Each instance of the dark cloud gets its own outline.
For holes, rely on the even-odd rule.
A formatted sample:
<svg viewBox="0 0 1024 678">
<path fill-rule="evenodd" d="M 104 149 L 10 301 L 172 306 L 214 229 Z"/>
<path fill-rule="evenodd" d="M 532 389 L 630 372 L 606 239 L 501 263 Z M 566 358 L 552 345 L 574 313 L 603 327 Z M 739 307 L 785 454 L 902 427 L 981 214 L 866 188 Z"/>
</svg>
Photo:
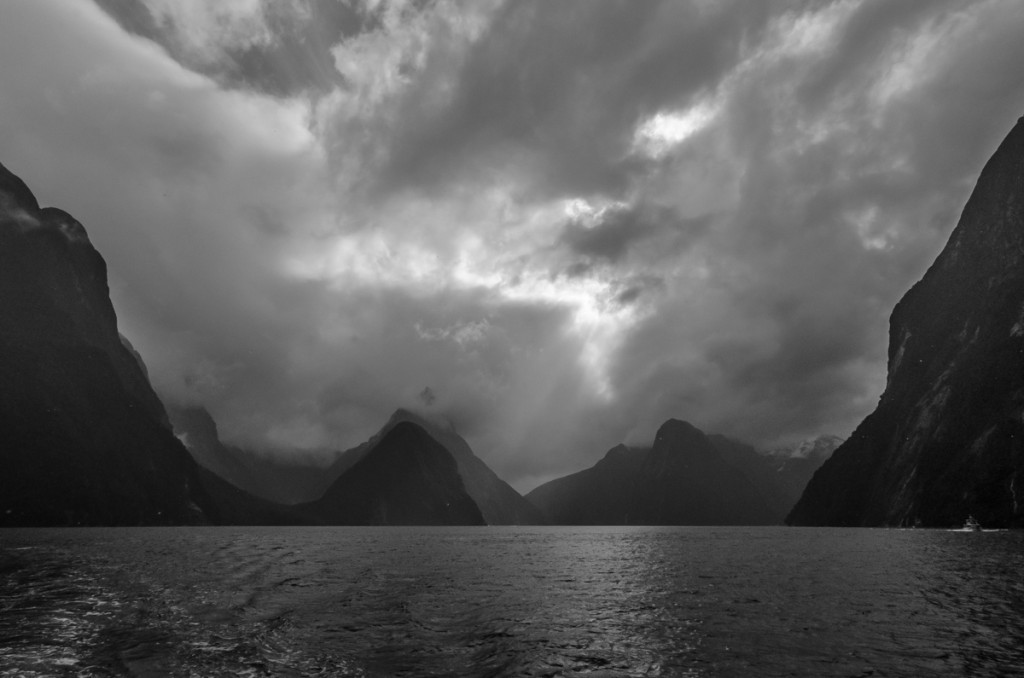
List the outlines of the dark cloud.
<svg viewBox="0 0 1024 678">
<path fill-rule="evenodd" d="M 664 280 L 658 276 L 638 275 L 625 278 L 621 282 L 621 288 L 614 297 L 616 303 L 623 305 L 635 304 L 643 298 L 665 290 Z"/>
<path fill-rule="evenodd" d="M 441 104 L 426 108 L 422 101 L 436 98 L 437 80 L 427 79 L 404 98 L 400 124 L 393 131 L 383 181 L 396 186 L 431 186 L 440 181 L 472 180 L 482 162 L 491 167 L 504 165 L 528 190 L 545 195 L 606 193 L 617 196 L 643 164 L 628 156 L 636 123 L 665 106 L 681 106 L 711 89 L 740 56 L 747 41 L 756 41 L 770 16 L 767 3 L 718 3 L 546 2 L 506 2 L 483 35 L 458 62 L 450 93 Z"/>
<path fill-rule="evenodd" d="M 675 232 L 691 240 L 697 238 L 708 224 L 707 217 L 696 219 L 681 219 L 672 209 L 657 206 L 637 205 L 610 207 L 591 220 L 586 220 L 580 218 L 570 219 L 564 228 L 560 240 L 574 253 L 615 263 L 620 261 L 634 243 L 660 235 Z"/>
</svg>

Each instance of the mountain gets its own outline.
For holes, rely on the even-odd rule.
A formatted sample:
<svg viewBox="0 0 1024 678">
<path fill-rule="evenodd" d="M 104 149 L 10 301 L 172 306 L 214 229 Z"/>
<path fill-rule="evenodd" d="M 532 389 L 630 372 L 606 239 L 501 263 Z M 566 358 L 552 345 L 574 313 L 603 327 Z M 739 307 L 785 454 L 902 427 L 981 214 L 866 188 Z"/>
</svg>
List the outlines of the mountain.
<svg viewBox="0 0 1024 678">
<path fill-rule="evenodd" d="M 793 448 L 781 448 L 769 451 L 766 457 L 775 474 L 777 484 L 786 498 L 786 514 L 796 504 L 813 475 L 831 456 L 838 447 L 844 442 L 842 438 L 832 435 L 824 435 L 804 441 Z"/>
<path fill-rule="evenodd" d="M 945 248 L 920 281 L 897 304 L 890 318 L 887 385 L 876 409 L 817 472 L 787 520 L 795 525 L 921 526 L 956 526 L 972 513 L 984 526 L 1024 526 L 1024 121 L 1022 117 L 987 163 Z"/>
<path fill-rule="evenodd" d="M 634 522 L 641 524 L 766 524 L 771 522 L 770 511 L 754 485 L 739 471 L 727 463 L 704 433 L 688 423 L 672 419 L 665 423 L 658 431 L 650 453 L 644 462 L 634 506 Z"/>
<path fill-rule="evenodd" d="M 199 465 L 199 481 L 212 506 L 210 513 L 212 519 L 219 525 L 268 525 L 279 526 L 312 525 L 320 522 L 314 517 L 297 510 L 292 506 L 274 502 L 252 494 L 234 485 L 210 470 Z"/>
<path fill-rule="evenodd" d="M 468 443 L 449 425 L 442 425 L 404 409 L 397 410 L 377 433 L 367 441 L 341 453 L 326 467 L 294 456 L 287 460 L 262 456 L 222 443 L 219 438 L 215 422 L 206 410 L 200 407 L 170 407 L 169 412 L 174 429 L 199 464 L 239 487 L 270 501 L 286 504 L 308 503 L 323 495 L 327 488 L 364 457 L 400 422 L 411 422 L 422 428 L 448 451 L 455 460 L 465 489 L 481 510 L 488 524 L 536 524 L 544 522 L 540 512 L 509 485 L 498 477 L 472 450 Z"/>
<path fill-rule="evenodd" d="M 748 478 L 771 509 L 772 523 L 781 523 L 798 500 L 812 475 L 843 440 L 835 436 L 825 435 L 804 441 L 795 446 L 779 448 L 763 452 L 749 445 L 718 434 L 712 434 L 708 437 L 726 462 L 741 472 Z"/>
<path fill-rule="evenodd" d="M 570 525 L 606 525 L 631 524 L 630 513 L 634 503 L 634 490 L 651 449 L 633 449 L 621 444 L 608 451 L 603 458 L 590 468 L 542 484 L 526 495 L 526 499 L 539 509 L 553 524 Z"/>
<path fill-rule="evenodd" d="M 823 464 L 844 441 L 840 436 L 826 434 L 805 440 L 794 446 L 771 449 L 764 454 L 782 461 L 808 460 L 813 463 Z"/>
<path fill-rule="evenodd" d="M 220 439 L 215 421 L 203 406 L 171 406 L 167 409 L 174 432 L 200 466 L 248 493 L 275 503 L 288 505 L 311 501 L 321 496 L 344 469 L 336 471 L 298 453 L 290 455 L 286 458 L 262 455 L 223 443 Z"/>
<path fill-rule="evenodd" d="M 342 453 L 326 472 L 328 477 L 338 477 L 360 460 L 385 436 L 397 425 L 404 422 L 412 423 L 423 429 L 449 452 L 457 463 L 458 471 L 467 492 L 481 510 L 487 524 L 498 525 L 522 524 L 531 525 L 544 523 L 544 519 L 538 509 L 493 472 L 472 450 L 467 441 L 460 436 L 452 425 L 442 425 L 404 409 L 398 409 L 371 439 Z"/>
<path fill-rule="evenodd" d="M 492 471 L 473 451 L 465 439 L 461 437 L 451 425 L 443 426 L 404 409 L 398 409 L 383 429 L 384 433 L 403 421 L 413 423 L 422 428 L 448 451 L 456 461 L 459 473 L 467 491 L 479 507 L 487 523 L 494 525 L 523 524 L 538 524 L 544 521 L 539 511 L 521 495 Z"/>
<path fill-rule="evenodd" d="M 775 458 L 759 451 L 747 444 L 719 434 L 709 434 L 708 438 L 722 457 L 728 464 L 742 473 L 754 486 L 769 508 L 772 523 L 781 523 L 798 498 L 803 487 L 794 493 L 789 492 L 778 471 Z"/>
<path fill-rule="evenodd" d="M 415 424 L 446 450 L 455 461 L 465 490 L 477 505 L 488 524 L 537 524 L 544 521 L 540 512 L 493 472 L 486 464 L 475 455 L 466 441 L 450 426 L 443 426 L 403 409 L 397 410 L 378 433 L 362 444 L 338 454 L 335 460 L 327 467 L 299 459 L 271 459 L 223 443 L 219 438 L 216 423 L 203 407 L 172 407 L 168 410 L 175 432 L 201 467 L 260 498 L 285 505 L 310 504 L 323 495 L 327 489 L 377 446 L 399 424 L 405 422 Z M 311 519 L 330 521 L 329 517 L 315 517 Z"/>
<path fill-rule="evenodd" d="M 592 468 L 543 484 L 528 494 L 526 498 L 539 508 L 556 524 L 715 525 L 738 524 L 768 524 L 773 522 L 773 511 L 752 482 L 742 473 L 727 462 L 709 437 L 688 423 L 673 419 L 659 427 L 653 446 L 648 450 L 634 450 L 622 445 L 613 448 Z"/>
<path fill-rule="evenodd" d="M 203 523 L 214 517 L 215 509 L 200 484 L 198 467 L 170 430 L 165 410 L 151 387 L 136 353 L 118 332 L 116 316 L 109 298 L 105 261 L 91 243 L 84 227 L 66 212 L 55 208 L 41 208 L 25 183 L 0 164 L 0 525 L 114 525 Z"/>
<path fill-rule="evenodd" d="M 449 451 L 415 423 L 403 421 L 393 425 L 366 450 L 362 457 L 336 480 L 319 500 L 295 507 L 326 524 L 349 525 L 483 525 L 485 521 L 480 509 L 466 491 L 459 473 L 457 463 Z"/>
</svg>

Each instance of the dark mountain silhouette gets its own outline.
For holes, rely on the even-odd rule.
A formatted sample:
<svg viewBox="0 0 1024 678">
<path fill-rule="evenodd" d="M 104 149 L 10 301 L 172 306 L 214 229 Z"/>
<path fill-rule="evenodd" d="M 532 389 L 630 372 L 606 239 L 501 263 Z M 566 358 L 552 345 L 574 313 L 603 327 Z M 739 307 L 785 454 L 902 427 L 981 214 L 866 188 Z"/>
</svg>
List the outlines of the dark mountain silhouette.
<svg viewBox="0 0 1024 678">
<path fill-rule="evenodd" d="M 823 435 L 803 442 L 795 448 L 783 448 L 767 451 L 766 456 L 776 475 L 777 482 L 780 486 L 788 504 L 786 514 L 796 504 L 813 475 L 831 456 L 838 447 L 844 442 L 842 438 L 832 435 Z"/>
<path fill-rule="evenodd" d="M 616 525 L 632 523 L 630 512 L 634 502 L 633 496 L 645 461 L 650 452 L 649 448 L 633 449 L 620 444 L 607 452 L 603 458 L 590 468 L 544 483 L 526 495 L 526 499 L 535 505 L 551 523 L 566 525 Z"/>
<path fill-rule="evenodd" d="M 752 482 L 741 472 L 729 464 L 707 436 L 688 423 L 672 419 L 661 426 L 650 450 L 633 450 L 622 445 L 613 448 L 594 467 L 544 484 L 529 493 L 527 498 L 542 510 L 554 524 L 571 524 L 699 525 L 766 524 L 773 522 L 773 512 Z"/>
<path fill-rule="evenodd" d="M 754 486 L 767 505 L 770 511 L 770 522 L 781 524 L 788 512 L 799 497 L 799 490 L 793 497 L 788 493 L 775 468 L 774 459 L 758 451 L 748 444 L 717 434 L 709 434 L 708 438 L 722 457 L 728 464 L 742 473 Z"/>
<path fill-rule="evenodd" d="M 295 507 L 321 522 L 340 525 L 480 525 L 486 523 L 480 509 L 466 491 L 453 456 L 421 427 L 411 422 L 401 421 L 392 426 L 374 441 L 357 462 L 337 479 L 319 500 Z"/>
<path fill-rule="evenodd" d="M 294 455 L 283 457 L 262 456 L 224 443 L 219 439 L 216 424 L 207 411 L 200 407 L 171 407 L 168 411 L 175 431 L 200 465 L 235 485 L 264 499 L 283 504 L 309 503 L 323 495 L 327 488 L 364 457 L 400 422 L 411 422 L 422 428 L 448 451 L 455 460 L 466 491 L 477 504 L 488 524 L 537 524 L 544 521 L 540 512 L 493 472 L 484 462 L 475 455 L 467 442 L 449 425 L 442 425 L 404 409 L 397 410 L 380 430 L 366 442 L 338 454 L 333 462 L 326 466 L 316 464 L 313 460 Z"/>
<path fill-rule="evenodd" d="M 1024 117 L 988 161 L 948 243 L 922 279 L 897 303 L 890 320 L 887 386 L 876 409 L 817 472 L 787 520 L 796 525 L 902 525 L 947 526 L 961 523 L 970 513 L 989 526 L 1021 526 L 1024 522 Z"/>
<path fill-rule="evenodd" d="M 220 439 L 215 421 L 206 409 L 198 406 L 181 407 L 169 406 L 168 413 L 174 432 L 201 466 L 246 492 L 271 502 L 288 505 L 312 501 L 320 497 L 344 469 L 335 472 L 332 467 L 319 464 L 312 457 L 298 453 L 277 456 L 263 455 L 224 443 Z"/>
<path fill-rule="evenodd" d="M 499 525 L 514 524 L 537 524 L 544 521 L 539 511 L 507 483 L 499 478 L 472 450 L 468 443 L 458 434 L 452 425 L 443 426 L 407 410 L 399 409 L 392 416 L 378 436 L 385 434 L 401 422 L 411 422 L 422 428 L 448 451 L 456 461 L 459 472 L 467 492 L 479 507 L 487 523 Z M 349 452 L 352 457 L 358 454 Z"/>
<path fill-rule="evenodd" d="M 91 244 L 83 226 L 67 213 L 55 208 L 41 208 L 27 186 L 0 164 L 0 525 L 102 525 L 198 523 L 211 519 L 216 510 L 200 486 L 198 468 L 170 430 L 166 415 L 134 351 L 118 333 L 115 313 L 109 299 L 105 262 Z"/>
<path fill-rule="evenodd" d="M 779 448 L 765 452 L 759 451 L 749 445 L 718 434 L 712 434 L 708 437 L 725 460 L 732 466 L 743 473 L 754 485 L 771 510 L 773 523 L 782 523 L 799 498 L 814 473 L 843 440 L 835 436 L 827 435 L 818 437 L 791 448 Z"/>
<path fill-rule="evenodd" d="M 743 474 L 728 464 L 705 434 L 686 422 L 672 419 L 661 426 L 651 450 L 642 468 L 633 509 L 634 522 L 641 524 L 766 524 L 771 522 L 770 510 L 754 486 Z"/>
<path fill-rule="evenodd" d="M 216 474 L 200 465 L 198 473 L 202 489 L 206 493 L 213 508 L 210 514 L 213 520 L 219 525 L 309 525 L 321 522 L 314 517 L 297 510 L 292 506 L 278 503 L 259 497 L 239 488 Z"/>
</svg>

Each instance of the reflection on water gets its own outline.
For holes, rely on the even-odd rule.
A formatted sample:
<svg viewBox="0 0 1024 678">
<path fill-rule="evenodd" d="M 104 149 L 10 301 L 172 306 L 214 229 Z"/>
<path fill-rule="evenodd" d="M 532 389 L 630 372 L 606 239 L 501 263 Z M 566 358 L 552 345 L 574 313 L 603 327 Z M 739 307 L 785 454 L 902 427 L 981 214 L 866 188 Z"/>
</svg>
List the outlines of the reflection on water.
<svg viewBox="0 0 1024 678">
<path fill-rule="evenodd" d="M 199 528 L 11 530 L 0 532 L 0 676 L 106 675 L 397 676 L 964 676 L 1024 675 L 1024 533 L 965 534 L 935 531 L 837 530 L 770 528 L 492 528 Z"/>
</svg>

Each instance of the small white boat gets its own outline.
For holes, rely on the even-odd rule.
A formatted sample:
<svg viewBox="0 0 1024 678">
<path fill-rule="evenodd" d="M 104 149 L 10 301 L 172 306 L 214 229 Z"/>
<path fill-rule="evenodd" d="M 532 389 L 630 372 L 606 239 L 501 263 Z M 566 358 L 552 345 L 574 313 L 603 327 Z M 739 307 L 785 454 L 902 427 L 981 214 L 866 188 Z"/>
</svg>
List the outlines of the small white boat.
<svg viewBox="0 0 1024 678">
<path fill-rule="evenodd" d="M 980 532 L 984 531 L 979 522 L 970 514 L 965 521 L 963 527 L 952 529 L 949 531 L 962 532 Z"/>
</svg>

